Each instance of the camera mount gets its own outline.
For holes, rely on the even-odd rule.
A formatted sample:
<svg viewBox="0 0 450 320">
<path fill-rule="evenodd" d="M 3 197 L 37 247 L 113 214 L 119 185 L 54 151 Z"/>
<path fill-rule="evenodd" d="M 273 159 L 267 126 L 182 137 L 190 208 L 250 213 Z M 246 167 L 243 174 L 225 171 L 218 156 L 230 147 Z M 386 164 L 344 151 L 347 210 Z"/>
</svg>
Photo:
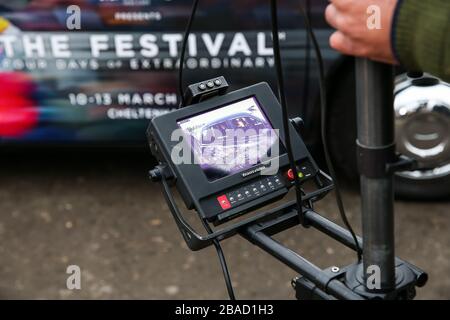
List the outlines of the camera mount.
<svg viewBox="0 0 450 320">
<path fill-rule="evenodd" d="M 378 98 L 378 107 L 383 106 L 385 113 L 376 117 L 371 117 L 369 122 L 361 115 L 374 106 L 368 102 L 360 107 L 359 138 L 362 182 L 364 240 L 357 236 L 359 247 L 363 247 L 363 261 L 341 268 L 334 267 L 323 270 L 273 239 L 271 236 L 297 226 L 312 227 L 351 249 L 356 251 L 357 247 L 350 232 L 325 218 L 314 211 L 314 203 L 322 198 L 333 189 L 332 179 L 320 170 L 312 178 L 316 190 L 304 194 L 302 198 L 303 220 L 301 224 L 296 202 L 289 202 L 275 208 L 255 213 L 225 226 L 202 235 L 187 221 L 178 206 L 172 193 L 171 185 L 176 185 L 184 175 L 170 162 L 161 137 L 156 124 L 151 125 L 148 132 L 152 151 L 161 164 L 150 171 L 150 176 L 153 181 L 162 181 L 163 192 L 171 212 L 184 239 L 191 250 L 199 250 L 230 237 L 238 234 L 302 275 L 292 280 L 297 299 L 349 299 L 353 300 L 372 299 L 412 299 L 415 295 L 415 288 L 425 285 L 428 275 L 418 268 L 394 256 L 393 252 L 392 189 L 392 174 L 395 168 L 405 168 L 415 163 L 396 156 L 392 147 L 392 136 L 388 135 L 385 140 L 374 139 L 388 143 L 379 146 L 370 144 L 364 139 L 367 128 L 377 127 L 376 135 L 392 132 L 387 126 L 393 125 L 393 118 L 386 118 L 389 111 L 385 100 Z M 246 90 L 255 90 L 255 87 L 242 89 L 241 93 L 227 93 L 228 83 L 220 76 L 221 84 L 217 81 L 214 87 L 198 90 L 202 84 L 215 81 L 213 79 L 191 85 L 186 93 L 186 100 L 197 103 L 183 109 L 183 117 L 187 114 L 196 114 L 218 108 L 226 101 L 231 101 L 249 94 Z M 381 283 L 369 289 L 367 273 L 371 266 L 379 266 Z M 301 119 L 291 120 L 292 130 L 299 136 L 298 130 L 301 125 Z M 370 164 L 372 155 L 384 164 L 376 163 L 377 168 L 366 165 L 365 158 Z M 265 204 L 279 200 L 283 195 L 262 202 Z M 388 69 L 384 65 L 379 80 L 386 74 Z M 258 94 L 261 100 L 266 103 L 272 100 L 262 98 L 264 94 Z M 200 216 L 204 223 L 208 223 L 207 216 Z M 264 107 L 265 114 L 274 115 L 268 109 Z M 372 123 L 378 120 L 383 122 L 382 126 Z M 251 211 L 244 206 L 243 211 Z M 249 207 L 256 210 L 259 206 Z M 166 120 L 164 126 L 170 126 Z M 360 94 L 365 94 L 362 88 Z M 273 122 L 274 118 L 268 117 Z"/>
</svg>

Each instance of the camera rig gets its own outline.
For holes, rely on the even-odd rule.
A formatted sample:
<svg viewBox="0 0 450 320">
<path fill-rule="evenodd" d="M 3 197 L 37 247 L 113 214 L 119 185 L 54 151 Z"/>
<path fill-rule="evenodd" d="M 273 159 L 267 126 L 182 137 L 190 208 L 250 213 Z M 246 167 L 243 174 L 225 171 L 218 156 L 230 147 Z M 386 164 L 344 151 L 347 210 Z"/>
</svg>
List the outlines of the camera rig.
<svg viewBox="0 0 450 320">
<path fill-rule="evenodd" d="M 271 209 L 255 212 L 262 206 L 282 199 L 294 184 L 292 175 L 282 147 L 279 158 L 279 169 L 268 175 L 260 175 L 265 162 L 259 161 L 250 168 L 209 181 L 203 164 L 176 164 L 173 160 L 173 150 L 180 142 L 171 140 L 171 132 L 187 121 L 195 121 L 187 130 L 190 140 L 194 136 L 201 137 L 204 130 L 219 122 L 212 120 L 219 114 L 230 114 L 227 119 L 220 121 L 230 124 L 229 119 L 233 119 L 230 105 L 249 97 L 255 97 L 247 112 L 260 120 L 267 116 L 267 122 L 275 128 L 281 128 L 280 106 L 269 87 L 264 83 L 228 93 L 228 84 L 222 76 L 190 85 L 185 96 L 189 106 L 158 117 L 152 120 L 148 130 L 148 136 L 152 152 L 160 164 L 150 171 L 152 181 L 161 181 L 168 206 L 184 239 L 191 250 L 199 250 L 230 237 L 238 234 L 262 249 L 300 274 L 292 283 L 298 299 L 348 299 L 352 300 L 371 299 L 412 299 L 415 295 L 415 288 L 425 285 L 428 275 L 418 268 L 394 256 L 392 209 L 392 173 L 397 169 L 405 170 L 415 164 L 408 159 L 395 155 L 390 143 L 380 146 L 372 146 L 369 141 L 362 140 L 366 136 L 390 135 L 385 138 L 390 141 L 394 119 L 389 118 L 389 108 L 383 107 L 386 113 L 371 111 L 374 115 L 370 123 L 362 116 L 359 122 L 359 154 L 362 185 L 363 221 L 363 240 L 358 236 L 356 244 L 350 232 L 315 212 L 313 204 L 333 189 L 333 180 L 318 168 L 302 141 L 299 130 L 302 122 L 299 118 L 290 120 L 289 127 L 295 148 L 295 161 L 302 183 L 308 179 L 313 182 L 315 189 L 302 195 L 302 213 L 298 212 L 297 202 L 288 202 Z M 341 268 L 334 267 L 324 270 L 274 240 L 272 236 L 298 225 L 314 228 L 353 250 L 363 246 L 363 261 Z M 173 184 L 177 187 L 188 209 L 195 209 L 206 228 L 207 235 L 200 234 L 187 220 L 175 201 L 172 191 Z M 277 179 L 280 185 L 262 193 L 255 193 L 235 206 L 230 199 L 233 195 L 244 197 L 245 192 L 265 180 L 267 189 L 270 183 L 274 184 Z M 379 81 L 385 78 L 388 67 L 372 66 L 366 62 L 358 68 L 371 72 L 384 71 L 373 78 Z M 367 284 L 368 271 L 373 266 L 377 266 L 381 271 L 379 284 L 372 287 Z M 374 100 L 381 105 L 387 101 L 375 96 L 373 101 L 364 104 L 359 111 L 368 113 Z M 185 139 L 181 143 L 195 156 L 196 149 Z M 207 115 L 201 119 L 208 119 L 206 124 L 196 122 L 203 113 Z M 285 138 L 281 131 L 279 137 L 281 147 Z M 380 126 L 374 125 L 373 121 L 386 124 Z M 241 174 L 253 170 L 252 175 Z M 248 122 L 256 120 L 248 116 Z M 387 97 L 393 93 L 385 91 Z M 376 130 L 372 134 L 366 130 Z M 360 92 L 367 93 L 363 87 Z M 378 82 L 371 82 L 375 87 Z M 218 228 L 213 230 L 211 224 Z"/>
</svg>

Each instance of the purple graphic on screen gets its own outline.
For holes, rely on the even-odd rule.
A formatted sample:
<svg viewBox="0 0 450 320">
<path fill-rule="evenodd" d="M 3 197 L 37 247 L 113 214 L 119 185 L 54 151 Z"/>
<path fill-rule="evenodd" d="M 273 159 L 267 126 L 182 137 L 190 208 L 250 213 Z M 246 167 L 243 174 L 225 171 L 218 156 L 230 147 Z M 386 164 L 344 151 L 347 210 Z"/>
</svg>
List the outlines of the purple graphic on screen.
<svg viewBox="0 0 450 320">
<path fill-rule="evenodd" d="M 179 121 L 178 124 L 193 151 L 196 163 L 200 165 L 206 176 L 211 181 L 251 168 L 255 165 L 270 159 L 278 155 L 279 147 L 279 137 L 263 113 L 255 97 L 251 97 L 193 117 Z"/>
</svg>

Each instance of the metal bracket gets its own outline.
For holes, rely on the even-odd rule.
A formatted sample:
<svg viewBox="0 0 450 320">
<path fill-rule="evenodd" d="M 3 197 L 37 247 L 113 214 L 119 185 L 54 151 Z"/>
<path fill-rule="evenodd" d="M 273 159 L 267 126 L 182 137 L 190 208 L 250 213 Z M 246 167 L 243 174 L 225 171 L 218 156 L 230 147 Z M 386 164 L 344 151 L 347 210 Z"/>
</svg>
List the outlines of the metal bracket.
<svg viewBox="0 0 450 320">
<path fill-rule="evenodd" d="M 423 271 L 403 260 L 395 258 L 396 270 L 396 283 L 394 289 L 386 292 L 371 292 L 365 289 L 364 280 L 362 273 L 362 263 L 351 264 L 342 268 L 333 267 L 323 270 L 324 275 L 328 280 L 328 284 L 335 280 L 340 281 L 356 294 L 367 300 L 410 300 L 414 298 L 416 293 L 416 287 L 423 287 L 426 283 L 428 279 L 428 275 Z M 328 286 L 322 287 L 316 284 L 310 279 L 304 276 L 299 276 L 290 281 L 296 293 L 296 298 L 300 300 L 336 300 L 336 297 L 329 293 Z"/>
<path fill-rule="evenodd" d="M 417 160 L 408 157 L 403 155 L 397 155 L 397 160 L 393 163 L 389 163 L 386 165 L 386 169 L 388 174 L 392 174 L 399 171 L 407 171 L 416 169 L 418 167 L 418 163 Z"/>
<path fill-rule="evenodd" d="M 175 183 L 174 176 L 170 174 L 171 170 L 167 166 L 161 165 L 150 171 L 150 178 L 162 182 L 164 196 L 177 225 L 180 230 L 187 245 L 191 250 L 196 251 L 204 248 L 213 244 L 214 239 L 221 241 L 234 235 L 244 228 L 250 225 L 255 225 L 261 222 L 276 218 L 281 215 L 287 216 L 292 210 L 294 203 L 288 203 L 272 209 L 254 213 L 243 219 L 219 229 L 215 229 L 212 233 L 205 235 L 199 234 L 195 229 L 185 218 L 174 199 L 169 183 Z M 321 186 L 317 185 L 317 189 L 307 193 L 303 198 L 304 203 L 314 202 L 319 200 L 327 194 L 333 189 L 331 178 L 321 171 L 319 173 L 323 179 L 329 182 L 325 185 L 321 184 Z M 283 220 L 274 219 L 278 223 L 283 225 Z M 295 217 L 299 214 L 295 209 L 294 215 Z M 298 219 L 295 219 L 295 220 L 298 225 Z"/>
<path fill-rule="evenodd" d="M 322 270 L 327 277 L 325 288 L 322 288 L 315 284 L 307 278 L 303 276 L 299 276 L 292 279 L 291 284 L 294 289 L 296 293 L 295 295 L 297 300 L 337 300 L 335 297 L 327 293 L 327 288 L 329 283 L 334 280 L 342 280 L 345 276 L 346 270 L 335 266 Z"/>
<path fill-rule="evenodd" d="M 368 178 L 382 178 L 392 174 L 398 171 L 404 171 L 411 170 L 417 167 L 417 161 L 395 152 L 395 143 L 381 147 L 373 148 L 362 145 L 358 140 L 357 142 L 357 149 L 358 167 L 360 174 Z"/>
</svg>

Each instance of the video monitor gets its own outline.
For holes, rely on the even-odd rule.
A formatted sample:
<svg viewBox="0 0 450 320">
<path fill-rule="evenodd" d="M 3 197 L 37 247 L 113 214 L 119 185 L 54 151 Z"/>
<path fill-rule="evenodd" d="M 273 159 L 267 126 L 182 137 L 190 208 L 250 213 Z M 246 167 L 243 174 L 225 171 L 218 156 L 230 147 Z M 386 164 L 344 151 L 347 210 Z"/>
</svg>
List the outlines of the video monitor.
<svg viewBox="0 0 450 320">
<path fill-rule="evenodd" d="M 281 146 L 279 137 L 263 112 L 256 98 L 252 96 L 236 102 L 231 103 L 213 110 L 184 119 L 177 122 L 194 155 L 195 160 L 210 182 L 221 178 L 241 172 L 279 155 Z"/>
<path fill-rule="evenodd" d="M 287 194 L 293 183 L 289 173 L 290 165 L 286 149 L 281 106 L 268 83 L 262 82 L 253 85 L 212 97 L 154 118 L 151 122 L 147 131 L 152 152 L 166 171 L 168 177 L 172 178 L 188 209 L 194 209 L 204 218 L 216 224 L 222 223 Z M 305 180 L 316 175 L 318 169 L 300 136 L 296 132 L 292 124 L 288 122 L 294 159 L 303 175 L 300 179 Z"/>
</svg>

